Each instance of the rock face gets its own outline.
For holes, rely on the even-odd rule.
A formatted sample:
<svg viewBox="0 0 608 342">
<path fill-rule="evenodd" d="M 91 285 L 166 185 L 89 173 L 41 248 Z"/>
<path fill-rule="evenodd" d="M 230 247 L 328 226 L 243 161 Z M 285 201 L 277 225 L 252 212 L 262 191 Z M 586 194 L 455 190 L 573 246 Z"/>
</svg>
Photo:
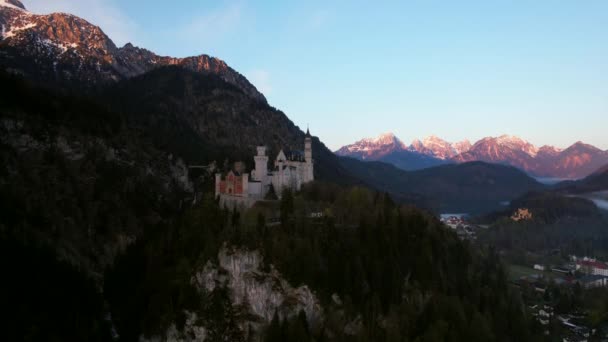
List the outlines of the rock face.
<svg viewBox="0 0 608 342">
<path fill-rule="evenodd" d="M 108 36 L 98 27 L 78 17 L 63 13 L 54 13 L 46 15 L 38 15 L 28 12 L 18 0 L 0 1 L 0 24 L 2 28 L 0 47 L 0 65 L 13 71 L 41 81 L 81 87 L 85 86 L 92 87 L 139 75 L 159 67 L 171 65 L 179 65 L 196 72 L 216 74 L 225 81 L 235 86 L 248 95 L 265 103 L 266 99 L 246 78 L 231 68 L 222 60 L 206 55 L 183 58 L 159 56 L 150 51 L 127 44 L 119 49 Z"/>
<path fill-rule="evenodd" d="M 167 330 L 164 336 L 155 336 L 149 339 L 140 336 L 140 342 L 184 342 L 205 341 L 208 336 L 208 332 L 206 328 L 199 325 L 197 322 L 198 317 L 195 313 L 187 312 L 186 315 L 186 319 L 183 330 L 180 332 L 173 323 Z"/>
<path fill-rule="evenodd" d="M 484 138 L 475 143 L 469 150 L 453 158 L 458 162 L 477 161 L 481 161 L 504 164 L 515 166 L 526 171 L 537 169 L 535 158 L 539 150 L 533 145 L 526 141 L 517 137 L 504 135 L 499 137 L 492 137 Z"/>
<path fill-rule="evenodd" d="M 281 319 L 295 317 L 302 309 L 306 314 L 307 320 L 313 329 L 320 323 L 323 317 L 323 312 L 319 301 L 309 288 L 305 285 L 295 288 L 271 265 L 269 271 L 263 271 L 263 259 L 259 251 L 246 251 L 234 248 L 221 248 L 218 257 L 218 266 L 208 262 L 202 270 L 195 275 L 195 281 L 198 288 L 210 292 L 217 287 L 227 287 L 230 291 L 233 305 L 245 305 L 251 314 L 255 315 L 263 325 L 268 324 L 276 311 Z"/>
<path fill-rule="evenodd" d="M 319 301 L 309 288 L 305 285 L 294 287 L 270 264 L 269 271 L 265 271 L 263 258 L 259 251 L 249 251 L 237 248 L 224 246 L 218 253 L 217 264 L 208 260 L 203 268 L 194 275 L 192 281 L 200 292 L 208 294 L 219 288 L 229 289 L 231 306 L 245 311 L 238 324 L 242 332 L 249 334 L 257 334 L 272 321 L 275 311 L 281 320 L 296 317 L 302 310 L 305 314 L 312 330 L 320 326 L 324 317 L 323 310 Z M 209 330 L 195 313 L 187 312 L 184 328 L 180 333 L 173 324 L 166 332 L 164 336 L 157 336 L 149 341 L 205 341 Z"/>
<path fill-rule="evenodd" d="M 503 135 L 498 137 L 487 137 L 478 141 L 473 145 L 467 140 L 455 143 L 451 143 L 434 136 L 428 137 L 422 140 L 414 140 L 410 146 L 406 147 L 398 138 L 391 134 L 385 134 L 379 138 L 373 139 L 363 139 L 351 145 L 344 146 L 335 153 L 341 156 L 348 156 L 363 160 L 372 160 L 385 161 L 405 170 L 414 170 L 418 168 L 426 168 L 438 165 L 442 163 L 480 161 L 503 164 L 517 167 L 535 176 L 571 179 L 582 178 L 608 163 L 608 151 L 603 151 L 593 146 L 578 142 L 563 150 L 547 145 L 538 148 L 532 144 L 516 136 Z M 421 156 L 431 158 L 423 162 Z M 415 156 L 405 151 L 417 153 Z M 387 139 L 382 137 L 392 137 Z"/>
<path fill-rule="evenodd" d="M 455 143 L 450 143 L 436 136 L 430 136 L 422 140 L 414 140 L 410 146 L 409 149 L 423 154 L 444 160 L 448 160 L 461 153 L 468 151 L 471 147 L 470 141 L 466 140 Z"/>
</svg>

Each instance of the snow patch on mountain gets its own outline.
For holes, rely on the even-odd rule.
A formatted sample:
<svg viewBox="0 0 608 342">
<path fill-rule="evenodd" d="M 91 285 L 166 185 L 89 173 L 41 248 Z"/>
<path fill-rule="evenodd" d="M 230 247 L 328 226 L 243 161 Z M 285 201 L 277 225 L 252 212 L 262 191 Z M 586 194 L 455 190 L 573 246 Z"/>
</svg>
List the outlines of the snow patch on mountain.
<svg viewBox="0 0 608 342">
<path fill-rule="evenodd" d="M 36 27 L 38 25 L 35 23 L 28 23 L 22 26 L 12 27 L 7 31 L 6 32 L 5 27 L 6 26 L 2 25 L 2 38 L 4 39 L 12 37 L 16 35 L 19 31 L 23 31 L 32 28 Z"/>
<path fill-rule="evenodd" d="M 463 153 L 469 150 L 472 146 L 471 142 L 467 139 L 464 140 L 459 142 L 457 142 L 452 144 L 452 146 L 458 154 Z"/>
<path fill-rule="evenodd" d="M 425 138 L 422 141 L 417 139 L 413 141 L 409 147 L 409 150 L 444 160 L 447 160 L 461 153 L 468 151 L 471 146 L 470 142 L 466 140 L 459 142 L 451 143 L 433 135 Z"/>
<path fill-rule="evenodd" d="M 375 138 L 370 138 L 362 139 L 361 141 L 371 144 L 380 145 L 398 144 L 403 146 L 403 144 L 393 133 L 389 132 L 382 134 Z"/>
<path fill-rule="evenodd" d="M 518 149 L 533 157 L 537 155 L 539 149 L 532 144 L 516 136 L 508 135 L 503 135 L 496 138 L 490 138 L 495 139 L 498 144 L 512 149 Z"/>
</svg>

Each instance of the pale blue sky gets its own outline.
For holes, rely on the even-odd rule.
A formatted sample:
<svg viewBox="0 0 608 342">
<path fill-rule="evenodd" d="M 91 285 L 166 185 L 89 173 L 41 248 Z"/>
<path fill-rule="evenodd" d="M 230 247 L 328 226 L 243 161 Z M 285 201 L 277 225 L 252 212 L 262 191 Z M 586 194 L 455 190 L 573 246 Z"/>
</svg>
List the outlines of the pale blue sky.
<svg viewBox="0 0 608 342">
<path fill-rule="evenodd" d="M 24 0 L 25 5 L 34 12 L 66 11 L 79 15 L 99 25 L 120 45 L 128 41 L 164 55 L 184 56 L 206 53 L 220 58 L 245 75 L 264 93 L 272 105 L 284 111 L 296 124 L 305 129 L 306 125 L 332 149 L 365 137 L 391 131 L 406 141 L 434 134 L 451 141 L 467 138 L 473 141 L 487 135 L 514 134 L 539 145 L 551 144 L 564 148 L 578 139 L 608 150 L 608 0 L 505 1 L 352 1 L 212 1 Z"/>
</svg>

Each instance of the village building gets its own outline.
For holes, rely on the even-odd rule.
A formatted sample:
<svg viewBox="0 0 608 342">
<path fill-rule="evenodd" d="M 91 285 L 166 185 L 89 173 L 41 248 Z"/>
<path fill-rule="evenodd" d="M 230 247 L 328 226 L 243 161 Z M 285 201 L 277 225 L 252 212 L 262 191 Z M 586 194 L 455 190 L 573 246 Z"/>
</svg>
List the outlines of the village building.
<svg viewBox="0 0 608 342">
<path fill-rule="evenodd" d="M 243 163 L 237 162 L 232 170 L 226 174 L 216 173 L 215 178 L 215 195 L 220 201 L 220 205 L 232 208 L 249 208 L 258 201 L 263 200 L 272 190 L 279 199 L 285 189 L 293 191 L 299 191 L 302 185 L 314 180 L 314 161 L 312 157 L 312 139 L 308 130 L 307 130 L 304 142 L 304 151 L 298 151 L 280 150 L 273 163 L 272 168 L 268 168 L 269 157 L 266 155 L 266 146 L 258 146 L 254 157 L 255 169 L 247 174 Z"/>
<path fill-rule="evenodd" d="M 576 269 L 586 274 L 608 276 L 608 266 L 606 263 L 599 261 L 595 259 L 585 257 L 583 258 L 574 258 L 576 265 Z"/>
</svg>

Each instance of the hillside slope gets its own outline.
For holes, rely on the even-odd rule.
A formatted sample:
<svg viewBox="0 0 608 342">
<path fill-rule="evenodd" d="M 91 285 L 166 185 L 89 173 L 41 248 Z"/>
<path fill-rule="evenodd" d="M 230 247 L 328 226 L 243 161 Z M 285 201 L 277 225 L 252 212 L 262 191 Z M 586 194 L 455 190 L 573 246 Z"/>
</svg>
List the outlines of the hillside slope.
<svg viewBox="0 0 608 342">
<path fill-rule="evenodd" d="M 566 181 L 558 184 L 554 187 L 559 190 L 557 191 L 572 193 L 584 193 L 597 192 L 608 191 L 608 165 L 600 168 L 599 169 L 583 179 L 576 181 Z"/>
<path fill-rule="evenodd" d="M 252 167 L 256 145 L 268 145 L 272 162 L 280 149 L 302 150 L 305 134 L 283 112 L 253 98 L 234 86 L 213 75 L 196 73 L 180 67 L 166 67 L 156 69 L 143 75 L 120 82 L 104 91 L 100 98 L 118 112 L 126 113 L 131 126 L 138 127 L 152 138 L 158 147 L 180 156 L 189 164 L 204 164 L 214 161 L 221 163 L 227 158 L 233 161 L 242 160 Z M 339 163 L 337 157 L 317 138 L 313 136 L 313 157 L 315 161 L 315 175 L 317 179 L 344 184 L 352 184 L 358 181 Z"/>
<path fill-rule="evenodd" d="M 401 170 L 391 165 L 380 162 L 364 162 L 351 158 L 341 157 L 343 165 L 358 177 L 372 185 L 397 197 L 403 194 L 417 194 L 430 203 L 433 209 L 440 212 L 459 212 L 476 213 L 493 210 L 500 208 L 501 203 L 518 197 L 530 191 L 544 188 L 543 186 L 518 169 L 512 167 L 480 162 L 473 162 L 454 165 L 447 165 L 409 172 Z"/>
</svg>

